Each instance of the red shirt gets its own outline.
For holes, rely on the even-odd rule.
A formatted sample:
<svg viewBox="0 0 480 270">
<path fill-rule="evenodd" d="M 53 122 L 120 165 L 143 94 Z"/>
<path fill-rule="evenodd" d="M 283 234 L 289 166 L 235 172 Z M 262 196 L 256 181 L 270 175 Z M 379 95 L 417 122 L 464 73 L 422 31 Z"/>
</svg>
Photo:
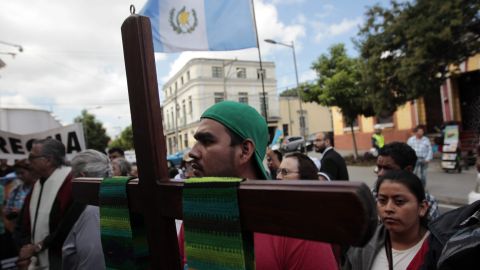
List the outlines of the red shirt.
<svg viewBox="0 0 480 270">
<path fill-rule="evenodd" d="M 328 270 L 334 270 L 338 269 L 336 261 L 330 244 L 326 243 L 305 240 L 259 233 L 255 233 L 254 237 L 256 266 L 256 270 Z"/>
<path fill-rule="evenodd" d="M 254 248 L 255 254 L 256 270 L 338 270 L 337 264 L 330 244 L 326 243 L 305 240 L 259 233 L 254 233 Z M 184 247 L 184 230 L 182 225 L 179 236 L 179 240 L 180 254 L 184 264 L 186 263 Z"/>
</svg>

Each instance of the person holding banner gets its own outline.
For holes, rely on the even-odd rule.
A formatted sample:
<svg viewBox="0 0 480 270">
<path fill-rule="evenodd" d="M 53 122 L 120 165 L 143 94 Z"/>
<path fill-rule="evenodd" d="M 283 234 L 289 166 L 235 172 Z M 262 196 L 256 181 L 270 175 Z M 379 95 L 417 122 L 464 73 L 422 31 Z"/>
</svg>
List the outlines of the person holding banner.
<svg viewBox="0 0 480 270">
<path fill-rule="evenodd" d="M 14 171 L 13 167 L 9 166 L 7 162 L 9 160 L 5 159 L 0 159 L 0 177 L 3 177 L 10 173 Z"/>
<path fill-rule="evenodd" d="M 16 162 L 14 166 L 15 171 L 17 178 L 21 180 L 22 183 L 14 187 L 9 194 L 7 199 L 4 211 L 7 220 L 6 223 L 6 227 L 9 232 L 13 232 L 16 222 L 18 216 L 23 206 L 25 199 L 30 192 L 33 185 L 38 177 L 34 174 L 30 165 L 27 159 L 23 159 Z"/>
</svg>

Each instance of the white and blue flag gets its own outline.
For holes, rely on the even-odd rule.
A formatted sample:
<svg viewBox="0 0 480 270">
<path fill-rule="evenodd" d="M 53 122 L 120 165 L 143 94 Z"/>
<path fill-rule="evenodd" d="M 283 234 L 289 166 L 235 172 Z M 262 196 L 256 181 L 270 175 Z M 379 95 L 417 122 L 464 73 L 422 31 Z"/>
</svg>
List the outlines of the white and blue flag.
<svg viewBox="0 0 480 270">
<path fill-rule="evenodd" d="M 154 47 L 154 52 L 206 51 L 223 51 L 257 47 L 256 32 L 253 17 L 253 12 L 251 0 L 149 0 L 143 8 L 140 14 L 149 17 L 151 21 Z"/>
</svg>

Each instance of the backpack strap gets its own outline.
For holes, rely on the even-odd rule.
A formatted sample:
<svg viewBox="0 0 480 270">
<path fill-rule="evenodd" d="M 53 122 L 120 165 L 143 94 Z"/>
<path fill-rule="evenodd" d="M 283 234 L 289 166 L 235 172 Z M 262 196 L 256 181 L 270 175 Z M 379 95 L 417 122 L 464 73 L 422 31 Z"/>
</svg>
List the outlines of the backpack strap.
<svg viewBox="0 0 480 270">
<path fill-rule="evenodd" d="M 385 250 L 388 264 L 388 268 L 389 270 L 393 270 L 393 261 L 392 250 L 392 246 L 389 231 L 387 230 L 385 230 L 385 241 L 384 246 L 385 244 Z"/>
</svg>

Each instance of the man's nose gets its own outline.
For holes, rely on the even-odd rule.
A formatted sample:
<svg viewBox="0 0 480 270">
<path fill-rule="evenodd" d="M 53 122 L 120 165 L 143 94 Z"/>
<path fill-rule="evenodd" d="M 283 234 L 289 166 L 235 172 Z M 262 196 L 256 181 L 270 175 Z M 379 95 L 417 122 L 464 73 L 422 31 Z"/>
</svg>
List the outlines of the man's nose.
<svg viewBox="0 0 480 270">
<path fill-rule="evenodd" d="M 188 156 L 194 159 L 198 159 L 199 158 L 198 143 L 199 142 L 195 143 L 191 149 L 188 154 Z"/>
</svg>

